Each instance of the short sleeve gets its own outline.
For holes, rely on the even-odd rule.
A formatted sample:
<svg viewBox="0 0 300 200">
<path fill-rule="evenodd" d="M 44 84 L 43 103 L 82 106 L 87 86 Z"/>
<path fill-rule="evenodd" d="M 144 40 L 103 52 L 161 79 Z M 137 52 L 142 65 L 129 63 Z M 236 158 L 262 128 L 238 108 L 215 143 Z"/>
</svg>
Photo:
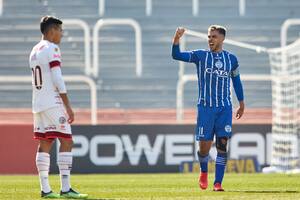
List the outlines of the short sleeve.
<svg viewBox="0 0 300 200">
<path fill-rule="evenodd" d="M 60 67 L 61 65 L 61 55 L 59 47 L 56 45 L 51 45 L 49 48 L 49 52 L 48 56 L 49 60 L 49 64 L 50 68 L 56 67 Z"/>
</svg>

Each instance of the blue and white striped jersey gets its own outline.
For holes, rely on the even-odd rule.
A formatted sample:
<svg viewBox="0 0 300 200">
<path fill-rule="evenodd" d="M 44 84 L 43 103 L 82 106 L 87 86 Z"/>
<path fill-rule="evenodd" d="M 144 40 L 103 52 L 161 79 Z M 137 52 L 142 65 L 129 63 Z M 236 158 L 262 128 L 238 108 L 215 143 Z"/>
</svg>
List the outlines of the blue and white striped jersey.
<svg viewBox="0 0 300 200">
<path fill-rule="evenodd" d="M 198 101 L 198 105 L 210 106 L 211 107 L 227 106 L 231 106 L 230 81 L 231 77 L 239 76 L 239 66 L 238 61 L 236 56 L 224 50 L 218 53 L 213 52 L 206 50 L 197 50 L 184 52 L 180 52 L 179 45 L 173 45 L 174 56 L 178 53 L 180 54 L 180 60 L 187 62 L 195 63 L 197 67 L 198 84 L 199 94 Z"/>
</svg>

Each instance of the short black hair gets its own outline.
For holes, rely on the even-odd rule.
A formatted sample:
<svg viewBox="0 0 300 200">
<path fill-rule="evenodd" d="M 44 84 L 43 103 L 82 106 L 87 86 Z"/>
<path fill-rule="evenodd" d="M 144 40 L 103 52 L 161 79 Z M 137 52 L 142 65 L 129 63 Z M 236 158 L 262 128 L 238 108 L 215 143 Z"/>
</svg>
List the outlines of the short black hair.
<svg viewBox="0 0 300 200">
<path fill-rule="evenodd" d="M 59 19 L 53 16 L 45 16 L 41 18 L 40 27 L 40 32 L 41 30 L 42 34 L 44 34 L 54 25 L 61 25 L 62 23 L 63 22 Z"/>
<path fill-rule="evenodd" d="M 226 34 L 226 30 L 227 31 L 225 27 L 220 25 L 211 25 L 208 29 L 208 31 L 212 31 L 217 30 L 220 34 L 224 35 L 225 38 Z"/>
</svg>

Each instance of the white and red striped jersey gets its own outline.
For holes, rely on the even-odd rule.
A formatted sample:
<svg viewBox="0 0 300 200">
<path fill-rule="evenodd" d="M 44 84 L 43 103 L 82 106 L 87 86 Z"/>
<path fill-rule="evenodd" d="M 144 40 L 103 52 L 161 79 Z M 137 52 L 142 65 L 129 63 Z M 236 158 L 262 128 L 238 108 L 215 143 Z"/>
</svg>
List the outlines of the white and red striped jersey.
<svg viewBox="0 0 300 200">
<path fill-rule="evenodd" d="M 37 113 L 48 109 L 54 107 L 62 105 L 62 101 L 59 94 L 57 87 L 55 86 L 52 78 L 51 69 L 52 68 L 61 66 L 61 55 L 59 47 L 57 45 L 46 40 L 41 40 L 38 44 L 34 46 L 31 52 L 29 60 L 30 67 L 32 71 L 32 86 L 33 90 L 32 99 L 32 109 L 33 113 Z"/>
</svg>

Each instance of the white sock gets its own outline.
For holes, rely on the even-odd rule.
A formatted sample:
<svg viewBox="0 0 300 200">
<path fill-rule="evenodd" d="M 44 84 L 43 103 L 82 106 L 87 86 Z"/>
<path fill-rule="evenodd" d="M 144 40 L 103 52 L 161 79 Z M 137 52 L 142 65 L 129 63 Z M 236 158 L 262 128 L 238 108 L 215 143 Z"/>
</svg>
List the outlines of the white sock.
<svg viewBox="0 0 300 200">
<path fill-rule="evenodd" d="M 40 182 L 41 190 L 46 193 L 50 192 L 51 190 L 51 188 L 49 184 L 49 180 L 48 178 L 49 174 L 50 160 L 50 156 L 48 153 L 42 152 L 37 152 L 36 157 L 36 165 L 38 170 Z"/>
<path fill-rule="evenodd" d="M 72 166 L 72 152 L 59 152 L 57 162 L 59 168 L 60 174 L 61 186 L 61 190 L 62 192 L 66 192 L 70 190 L 71 187 L 70 182 L 70 173 Z"/>
</svg>

